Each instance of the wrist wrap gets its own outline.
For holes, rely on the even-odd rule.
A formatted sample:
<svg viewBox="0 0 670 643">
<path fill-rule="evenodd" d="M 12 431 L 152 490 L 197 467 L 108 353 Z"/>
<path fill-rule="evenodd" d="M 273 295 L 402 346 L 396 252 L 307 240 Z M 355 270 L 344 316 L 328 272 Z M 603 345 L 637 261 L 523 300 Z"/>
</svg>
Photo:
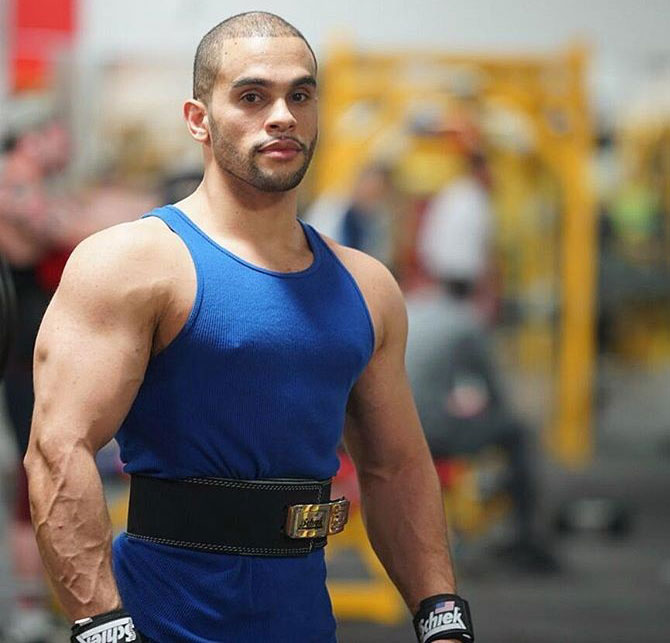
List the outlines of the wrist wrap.
<svg viewBox="0 0 670 643">
<path fill-rule="evenodd" d="M 124 643 L 129 642 L 141 643 L 142 639 L 138 632 L 136 632 L 132 618 L 124 609 L 118 609 L 88 618 L 77 620 L 72 627 L 71 643 Z"/>
<path fill-rule="evenodd" d="M 474 635 L 468 602 L 454 594 L 438 594 L 422 600 L 418 611 L 414 617 L 413 622 L 415 630 L 419 643 L 431 643 L 451 639 L 469 643 L 474 643 Z"/>
</svg>

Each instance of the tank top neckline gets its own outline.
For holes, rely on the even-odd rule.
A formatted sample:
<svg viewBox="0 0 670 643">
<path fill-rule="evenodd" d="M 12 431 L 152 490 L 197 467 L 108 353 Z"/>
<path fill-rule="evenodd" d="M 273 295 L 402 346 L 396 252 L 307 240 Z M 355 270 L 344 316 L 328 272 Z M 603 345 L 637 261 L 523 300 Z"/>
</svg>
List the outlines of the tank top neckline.
<svg viewBox="0 0 670 643">
<path fill-rule="evenodd" d="M 187 215 L 179 208 L 172 204 L 165 206 L 172 210 L 187 224 L 208 243 L 235 261 L 252 270 L 272 276 L 282 278 L 297 278 L 306 276 L 316 271 L 321 263 L 322 255 L 320 245 L 316 239 L 317 233 L 307 224 L 300 219 L 297 219 L 301 227 L 306 240 L 313 256 L 313 261 L 309 266 L 302 270 L 285 272 L 272 270 L 252 263 L 235 254 L 214 240 Z"/>
</svg>

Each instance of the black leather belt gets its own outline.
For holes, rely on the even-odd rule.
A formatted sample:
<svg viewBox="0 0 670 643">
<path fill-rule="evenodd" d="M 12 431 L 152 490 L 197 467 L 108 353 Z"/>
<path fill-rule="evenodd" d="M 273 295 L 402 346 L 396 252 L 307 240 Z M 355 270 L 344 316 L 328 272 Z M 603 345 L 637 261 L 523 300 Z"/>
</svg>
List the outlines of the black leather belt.
<svg viewBox="0 0 670 643">
<path fill-rule="evenodd" d="M 131 482 L 127 532 L 131 537 L 162 544 L 213 552 L 267 556 L 293 556 L 304 555 L 326 545 L 327 536 L 341 532 L 347 520 L 349 503 L 345 498 L 330 502 L 330 481 L 294 480 L 273 480 L 251 481 L 216 478 L 191 478 L 176 480 L 137 475 L 132 475 Z"/>
</svg>

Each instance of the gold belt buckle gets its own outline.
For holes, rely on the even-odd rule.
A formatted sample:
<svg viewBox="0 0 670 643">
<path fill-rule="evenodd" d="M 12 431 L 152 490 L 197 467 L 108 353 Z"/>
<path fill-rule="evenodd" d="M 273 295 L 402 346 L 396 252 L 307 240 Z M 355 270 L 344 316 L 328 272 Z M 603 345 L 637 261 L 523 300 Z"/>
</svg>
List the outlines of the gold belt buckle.
<svg viewBox="0 0 670 643">
<path fill-rule="evenodd" d="M 336 534 L 342 531 L 348 519 L 349 508 L 350 502 L 344 497 L 331 502 L 320 504 L 305 504 L 289 506 L 285 529 L 287 535 L 292 538 L 308 538 L 323 537 Z"/>
</svg>

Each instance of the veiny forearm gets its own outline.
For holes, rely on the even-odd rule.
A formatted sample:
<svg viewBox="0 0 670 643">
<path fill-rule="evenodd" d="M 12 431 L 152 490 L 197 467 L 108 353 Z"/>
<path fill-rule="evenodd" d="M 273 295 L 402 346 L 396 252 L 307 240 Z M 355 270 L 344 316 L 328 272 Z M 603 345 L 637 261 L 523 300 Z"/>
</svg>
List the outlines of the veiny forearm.
<svg viewBox="0 0 670 643">
<path fill-rule="evenodd" d="M 417 459 L 405 461 L 395 468 L 358 471 L 365 519 L 368 535 L 375 550 L 391 579 L 399 590 L 412 613 L 416 612 L 421 599 L 438 593 L 455 592 L 455 582 L 449 552 L 443 507 L 437 477 L 430 459 L 421 456 Z"/>
<path fill-rule="evenodd" d="M 107 611 L 121 605 L 111 566 L 111 547 L 112 533 L 101 482 L 92 453 L 85 444 L 65 445 L 38 440 L 29 448 L 25 461 L 28 476 L 32 518 L 38 544 L 44 564 L 56 592 L 68 617 L 73 620 Z"/>
</svg>

